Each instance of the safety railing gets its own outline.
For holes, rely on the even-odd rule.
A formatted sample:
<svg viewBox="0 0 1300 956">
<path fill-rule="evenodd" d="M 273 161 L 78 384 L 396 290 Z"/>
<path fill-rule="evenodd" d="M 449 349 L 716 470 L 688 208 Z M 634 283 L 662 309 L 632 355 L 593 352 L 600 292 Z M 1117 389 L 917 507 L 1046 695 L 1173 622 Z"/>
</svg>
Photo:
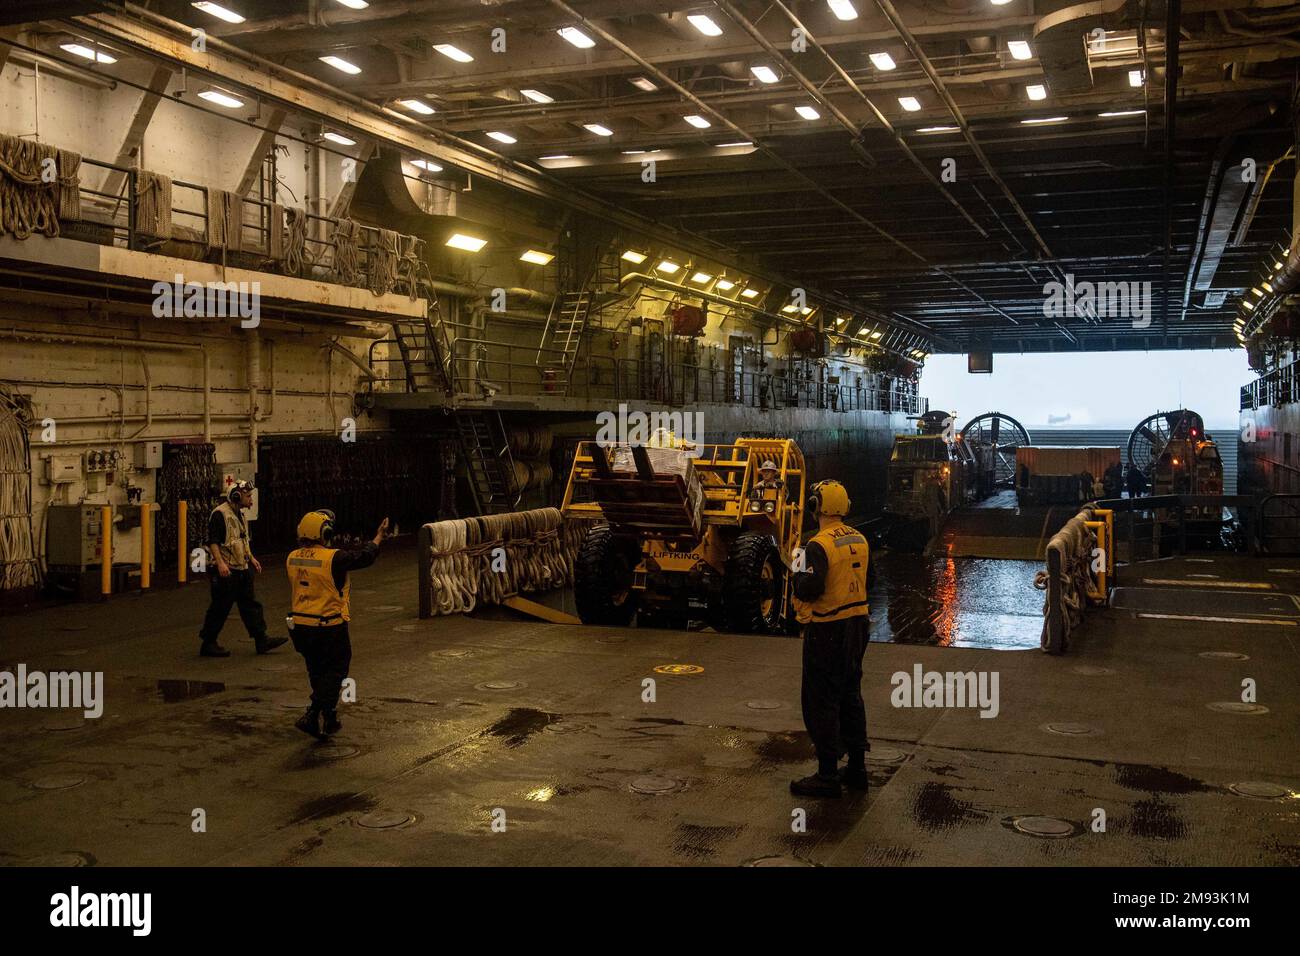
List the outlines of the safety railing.
<svg viewBox="0 0 1300 956">
<path fill-rule="evenodd" d="M 1240 409 L 1245 410 L 1300 402 L 1300 376 L 1297 369 L 1298 362 L 1293 362 L 1266 373 L 1241 389 Z"/>
<path fill-rule="evenodd" d="M 1042 650 L 1053 655 L 1068 650 L 1071 634 L 1081 625 L 1088 604 L 1105 604 L 1114 580 L 1116 557 L 1115 553 L 1113 510 L 1089 506 L 1083 509 L 1066 523 L 1048 543 L 1045 556 L 1046 570 L 1036 575 L 1035 586 L 1045 591 L 1044 622 L 1040 640 Z"/>
</svg>

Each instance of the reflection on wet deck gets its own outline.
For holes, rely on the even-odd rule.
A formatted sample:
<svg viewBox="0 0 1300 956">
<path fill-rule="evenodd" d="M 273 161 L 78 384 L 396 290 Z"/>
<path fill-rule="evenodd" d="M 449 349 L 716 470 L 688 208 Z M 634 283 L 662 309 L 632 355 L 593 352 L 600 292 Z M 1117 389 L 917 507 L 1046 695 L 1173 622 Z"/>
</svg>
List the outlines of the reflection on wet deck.
<svg viewBox="0 0 1300 956">
<path fill-rule="evenodd" d="M 1038 561 L 932 556 L 886 551 L 879 554 L 871 595 L 871 641 L 1008 650 L 1039 648 L 1042 623 L 1042 593 L 1033 587 L 1033 578 L 1042 565 Z"/>
</svg>

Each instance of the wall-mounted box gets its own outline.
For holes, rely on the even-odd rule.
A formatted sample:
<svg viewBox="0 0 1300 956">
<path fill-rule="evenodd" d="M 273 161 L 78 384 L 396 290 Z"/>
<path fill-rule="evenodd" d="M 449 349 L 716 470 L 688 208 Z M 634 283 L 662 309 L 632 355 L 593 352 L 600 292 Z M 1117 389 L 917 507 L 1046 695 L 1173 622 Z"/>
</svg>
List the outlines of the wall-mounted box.
<svg viewBox="0 0 1300 956">
<path fill-rule="evenodd" d="M 44 481 L 49 484 L 60 484 L 78 481 L 82 476 L 82 461 L 80 455 L 51 455 L 44 458 Z"/>
<path fill-rule="evenodd" d="M 134 464 L 137 469 L 148 470 L 162 468 L 163 444 L 159 439 L 136 443 L 134 447 Z"/>
</svg>

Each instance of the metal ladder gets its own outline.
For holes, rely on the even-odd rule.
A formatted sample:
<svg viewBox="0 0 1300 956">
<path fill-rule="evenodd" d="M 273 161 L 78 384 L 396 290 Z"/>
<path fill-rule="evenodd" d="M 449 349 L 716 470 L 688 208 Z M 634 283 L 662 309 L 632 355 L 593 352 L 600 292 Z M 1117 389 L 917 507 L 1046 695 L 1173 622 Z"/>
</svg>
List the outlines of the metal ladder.
<svg viewBox="0 0 1300 956">
<path fill-rule="evenodd" d="M 454 412 L 461 449 L 474 499 L 480 514 L 493 514 L 513 511 L 517 508 L 522 497 L 517 485 L 513 461 L 503 421 L 498 411 L 461 411 Z"/>
<path fill-rule="evenodd" d="M 537 366 L 554 374 L 558 393 L 567 394 L 573 368 L 591 311 L 594 296 L 587 288 L 582 291 L 562 293 L 556 296 L 549 312 L 536 359 Z"/>
<path fill-rule="evenodd" d="M 429 391 L 439 389 L 449 396 L 455 393 L 455 379 L 451 345 L 442 316 L 439 301 L 435 295 L 431 299 L 422 317 L 404 317 L 394 320 L 391 324 L 405 373 L 408 392 Z"/>
</svg>

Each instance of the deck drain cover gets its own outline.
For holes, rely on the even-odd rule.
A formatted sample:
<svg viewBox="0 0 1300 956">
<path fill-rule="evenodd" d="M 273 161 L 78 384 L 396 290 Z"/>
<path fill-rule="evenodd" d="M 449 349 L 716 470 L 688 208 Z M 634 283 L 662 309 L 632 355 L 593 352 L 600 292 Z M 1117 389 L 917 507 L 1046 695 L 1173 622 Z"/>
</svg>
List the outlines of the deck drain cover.
<svg viewBox="0 0 1300 956">
<path fill-rule="evenodd" d="M 1227 789 L 1242 796 L 1265 799 L 1276 799 L 1289 796 L 1291 791 L 1284 787 L 1269 782 L 1253 781 L 1231 783 Z"/>
<path fill-rule="evenodd" d="M 1072 668 L 1072 672 L 1078 674 L 1085 676 L 1101 676 L 1114 674 L 1116 672 L 1111 668 L 1092 665 L 1078 665 Z"/>
<path fill-rule="evenodd" d="M 749 709 L 758 710 L 773 710 L 778 709 L 784 706 L 780 701 L 764 699 L 747 701 L 746 705 Z"/>
<path fill-rule="evenodd" d="M 405 811 L 395 810 L 376 810 L 355 818 L 356 825 L 368 829 L 387 829 L 404 827 L 415 821 L 415 816 Z"/>
<path fill-rule="evenodd" d="M 420 625 L 407 623 L 394 626 L 393 631 L 401 633 L 412 633 L 421 629 Z"/>
<path fill-rule="evenodd" d="M 42 724 L 43 729 L 51 731 L 73 731 L 83 729 L 87 726 L 87 721 L 80 713 L 71 715 L 65 715 L 49 719 Z"/>
<path fill-rule="evenodd" d="M 1235 701 L 1227 701 L 1225 702 L 1214 702 L 1207 705 L 1209 709 L 1217 712 L 1246 715 L 1255 715 L 1269 713 L 1269 708 L 1260 704 Z"/>
<path fill-rule="evenodd" d="M 305 709 L 309 702 L 306 697 L 300 697 L 296 696 L 290 697 L 281 697 L 276 699 L 276 704 L 280 709 L 289 710 L 300 710 Z"/>
<path fill-rule="evenodd" d="M 1208 651 L 1206 652 L 1201 652 L 1198 656 L 1202 658 L 1216 660 L 1222 660 L 1245 661 L 1250 659 L 1249 656 L 1241 653 L 1229 651 Z"/>
<path fill-rule="evenodd" d="M 656 795 L 670 793 L 681 789 L 684 785 L 682 781 L 664 777 L 650 776 L 635 777 L 629 785 L 632 790 L 639 793 Z"/>
<path fill-rule="evenodd" d="M 526 686 L 524 682 L 511 680 L 490 680 L 475 685 L 475 689 L 493 691 L 519 689 Z"/>
<path fill-rule="evenodd" d="M 310 752 L 312 757 L 323 760 L 332 760 L 345 759 L 355 756 L 360 752 L 358 748 L 351 745 L 334 744 L 314 747 Z"/>
<path fill-rule="evenodd" d="M 1074 825 L 1066 821 L 1055 818 L 1040 816 L 1024 816 L 1014 818 L 1012 822 L 1013 826 L 1017 831 L 1034 836 L 1052 838 L 1061 838 L 1070 836 L 1075 833 Z"/>
<path fill-rule="evenodd" d="M 284 663 L 268 663 L 257 665 L 257 670 L 265 672 L 279 672 L 287 670 L 289 665 Z"/>
<path fill-rule="evenodd" d="M 625 643 L 627 639 L 621 635 L 608 635 L 597 638 L 598 643 L 614 644 Z"/>
<path fill-rule="evenodd" d="M 905 761 L 908 755 L 904 752 L 895 748 L 883 747 L 876 747 L 866 752 L 865 757 L 865 761 L 873 763 L 901 763 Z"/>
<path fill-rule="evenodd" d="M 36 789 L 46 791 L 65 790 L 74 788 L 83 784 L 87 779 L 83 776 L 72 774 L 55 774 L 35 779 L 31 784 Z"/>
<path fill-rule="evenodd" d="M 384 604 L 386 605 L 377 605 L 370 608 L 368 610 L 380 612 L 393 612 L 403 610 L 403 606 Z"/>
<path fill-rule="evenodd" d="M 457 648 L 447 648 L 432 652 L 431 656 L 433 657 L 457 659 L 471 657 L 473 653 L 470 649 Z"/>
<path fill-rule="evenodd" d="M 88 866 L 90 862 L 86 854 L 74 851 L 65 851 L 40 855 L 23 861 L 24 866 L 59 868 Z"/>
<path fill-rule="evenodd" d="M 586 729 L 585 725 L 578 723 L 559 720 L 546 724 L 543 730 L 550 733 L 557 734 L 562 734 L 578 732 Z"/>
<path fill-rule="evenodd" d="M 770 856 L 758 858 L 742 865 L 748 867 L 813 867 L 814 863 L 791 856 Z"/>
<path fill-rule="evenodd" d="M 670 675 L 690 675 L 703 673 L 704 669 L 701 665 L 675 663 L 660 665 L 653 668 L 656 673 Z"/>
<path fill-rule="evenodd" d="M 1092 735 L 1096 733 L 1094 728 L 1086 724 L 1070 722 L 1053 722 L 1041 725 L 1041 729 L 1053 734 L 1071 736 L 1083 736 Z"/>
</svg>

